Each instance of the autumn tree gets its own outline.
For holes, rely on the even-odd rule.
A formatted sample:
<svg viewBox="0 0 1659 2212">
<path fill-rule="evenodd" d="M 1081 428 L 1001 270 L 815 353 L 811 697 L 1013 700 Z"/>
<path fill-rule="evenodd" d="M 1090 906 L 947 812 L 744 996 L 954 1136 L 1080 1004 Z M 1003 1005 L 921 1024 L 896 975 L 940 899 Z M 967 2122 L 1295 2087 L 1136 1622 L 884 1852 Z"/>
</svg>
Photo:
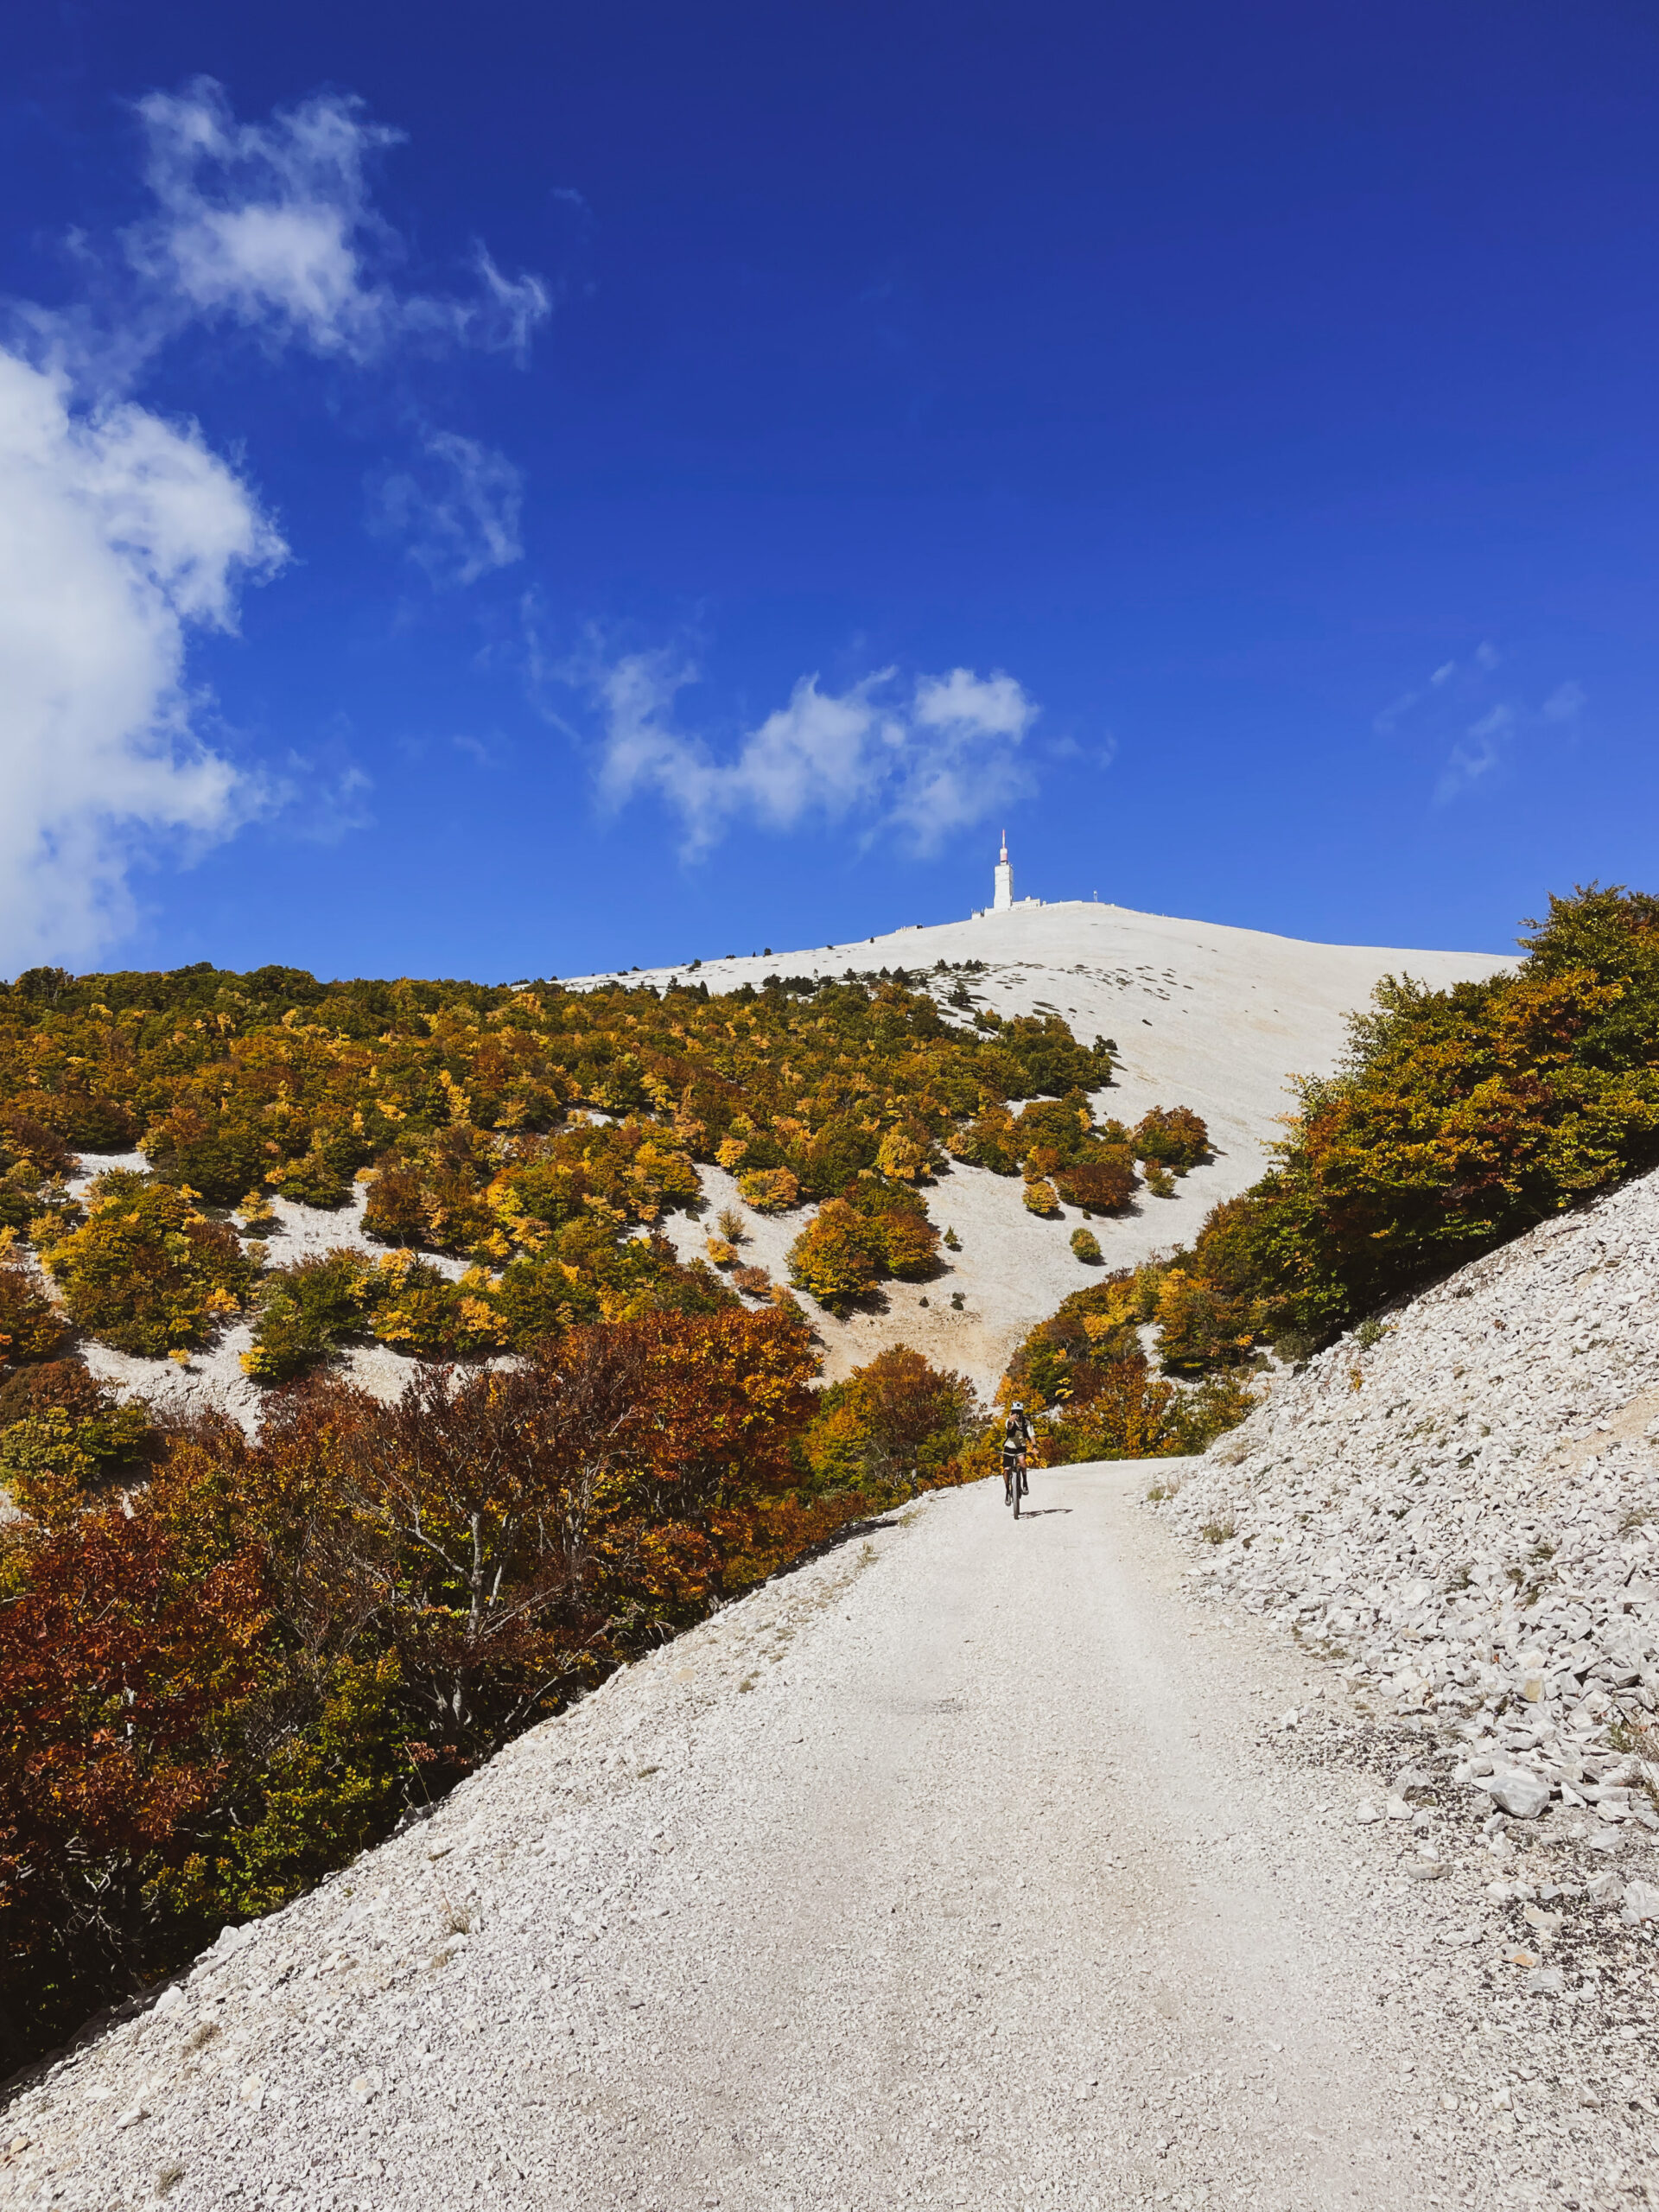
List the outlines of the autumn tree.
<svg viewBox="0 0 1659 2212">
<path fill-rule="evenodd" d="M 254 1271 L 232 1230 L 204 1216 L 183 1192 L 129 1171 L 111 1171 L 93 1183 L 86 1225 L 65 1235 L 46 1252 L 46 1266 L 62 1291 L 70 1316 L 80 1327 L 120 1351 L 153 1357 L 209 1342 L 224 1322 L 239 1313 Z"/>
<path fill-rule="evenodd" d="M 919 1478 L 937 1480 L 960 1471 L 963 1455 L 982 1431 L 984 1419 L 971 1383 L 962 1375 L 938 1370 L 921 1355 L 906 1345 L 889 1347 L 842 1382 L 831 1385 L 822 1394 L 818 1409 L 802 1440 L 801 1451 L 817 1484 L 828 1487 L 865 1488 L 887 1492 Z"/>
</svg>

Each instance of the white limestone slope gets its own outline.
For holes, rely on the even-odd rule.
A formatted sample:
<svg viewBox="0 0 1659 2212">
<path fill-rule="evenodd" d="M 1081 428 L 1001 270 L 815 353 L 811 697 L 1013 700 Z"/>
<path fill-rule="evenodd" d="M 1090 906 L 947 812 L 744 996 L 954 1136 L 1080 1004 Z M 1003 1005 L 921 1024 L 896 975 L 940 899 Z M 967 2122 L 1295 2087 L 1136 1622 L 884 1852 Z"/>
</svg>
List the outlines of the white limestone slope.
<svg viewBox="0 0 1659 2212">
<path fill-rule="evenodd" d="M 1276 1616 L 1307 1639 L 1345 1654 L 1351 1681 L 1388 1713 L 1433 1717 L 1469 1747 L 1458 1777 L 1528 1820 L 1560 1801 L 1567 1828 L 1616 1856 L 1626 1822 L 1659 1828 L 1642 1758 L 1659 1754 L 1659 1173 L 1649 1173 L 1487 1255 L 1384 1318 L 1374 1342 L 1347 1336 L 1274 1388 L 1268 1402 L 1192 1467 L 1171 1511 L 1201 1545 L 1193 1581 L 1200 1592 Z"/>
<path fill-rule="evenodd" d="M 1438 988 L 1488 976 L 1514 963 L 1500 955 L 1330 945 L 1077 900 L 990 912 L 967 921 L 912 927 L 868 940 L 702 963 L 695 976 L 715 994 L 774 975 L 836 976 L 899 967 L 927 980 L 937 962 L 984 961 L 987 973 L 971 980 L 976 1001 L 1006 1014 L 1058 1012 L 1085 1045 L 1100 1034 L 1116 1040 L 1121 1057 L 1116 1079 L 1096 1108 L 1132 1124 L 1151 1105 L 1191 1105 L 1209 1125 L 1216 1158 L 1180 1182 L 1168 1201 L 1145 1194 L 1124 1217 L 1093 1223 L 1108 1268 L 1130 1264 L 1191 1239 L 1213 1205 L 1249 1187 L 1263 1172 L 1294 1074 L 1330 1072 L 1345 1044 L 1344 1016 L 1364 1007 L 1383 975 L 1406 973 Z M 932 1219 L 957 1230 L 963 1245 L 945 1276 L 928 1287 L 889 1286 L 887 1311 L 840 1320 L 817 1313 L 831 1376 L 900 1340 L 992 1387 L 1023 1332 L 1089 1279 L 1067 1243 L 1079 1215 L 1045 1223 L 1023 1209 L 1020 1181 L 957 1166 L 926 1193 Z M 785 1279 L 783 1254 L 801 1224 L 800 1214 L 771 1223 L 753 1216 L 753 1257 Z M 576 988 L 613 981 L 659 986 L 691 970 L 681 968 L 574 979 Z M 707 1228 L 677 1217 L 669 1229 L 683 1254 L 701 1253 Z M 738 1201 L 732 1179 L 704 1169 L 703 1182 L 715 1207 Z M 950 1310 L 953 1291 L 964 1294 L 964 1311 Z"/>
<path fill-rule="evenodd" d="M 1152 1104 L 1193 1106 L 1210 1127 L 1216 1155 L 1164 1201 L 1144 1193 L 1124 1216 L 1093 1222 L 1108 1268 L 1130 1264 L 1191 1239 L 1215 1203 L 1248 1187 L 1262 1173 L 1292 1073 L 1329 1071 L 1343 1048 L 1346 1013 L 1363 1007 L 1382 975 L 1405 971 L 1438 987 L 1510 965 L 1501 956 L 1329 946 L 1086 902 L 1029 906 L 834 946 L 704 963 L 696 975 L 716 994 L 774 974 L 823 976 L 901 967 L 946 988 L 957 979 L 931 976 L 936 962 L 984 961 L 987 971 L 969 980 L 975 1001 L 1006 1014 L 1058 1012 L 1085 1044 L 1102 1034 L 1116 1040 L 1122 1058 L 1114 1084 L 1096 1097 L 1097 1110 L 1132 1123 Z M 890 1284 L 876 1308 L 840 1319 L 804 1300 L 823 1342 L 825 1374 L 833 1379 L 899 1341 L 968 1375 L 988 1394 L 1023 1332 L 1090 1277 L 1068 1249 L 1078 1214 L 1046 1222 L 1025 1211 L 1020 1180 L 957 1165 L 926 1191 L 931 1216 L 962 1242 L 942 1277 L 925 1286 Z M 184 1365 L 131 1357 L 88 1342 L 85 1356 L 99 1379 L 172 1412 L 213 1405 L 254 1428 L 264 1395 L 239 1368 L 251 1334 L 244 1322 Z M 703 1216 L 671 1215 L 664 1230 L 683 1258 L 702 1257 L 715 1212 L 728 1205 L 747 1214 L 750 1240 L 742 1257 L 787 1281 L 786 1252 L 807 1214 L 768 1218 L 746 1210 L 730 1175 L 703 1166 Z M 362 1232 L 363 1190 L 332 1213 L 277 1198 L 270 1254 L 276 1265 L 340 1245 L 380 1253 Z M 388 1348 L 366 1345 L 346 1354 L 343 1370 L 379 1395 L 396 1395 L 414 1363 Z M 143 1166 L 141 1154 L 84 1155 L 77 1189 L 109 1166 Z M 686 968 L 613 978 L 661 985 Z M 459 1276 L 466 1262 L 428 1253 L 444 1272 Z M 613 979 L 575 978 L 575 988 Z"/>
</svg>

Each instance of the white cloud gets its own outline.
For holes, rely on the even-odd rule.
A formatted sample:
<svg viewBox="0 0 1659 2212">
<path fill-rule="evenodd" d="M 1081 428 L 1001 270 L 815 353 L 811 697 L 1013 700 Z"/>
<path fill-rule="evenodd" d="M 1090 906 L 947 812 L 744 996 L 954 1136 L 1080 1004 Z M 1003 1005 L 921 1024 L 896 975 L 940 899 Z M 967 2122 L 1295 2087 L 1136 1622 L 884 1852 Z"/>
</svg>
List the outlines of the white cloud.
<svg viewBox="0 0 1659 2212">
<path fill-rule="evenodd" d="M 1434 803 L 1442 805 L 1485 777 L 1497 764 L 1501 755 L 1501 742 L 1511 731 L 1516 720 L 1512 708 L 1498 703 L 1469 727 L 1452 751 L 1435 788 Z"/>
<path fill-rule="evenodd" d="M 425 569 L 434 586 L 465 586 L 523 557 L 519 529 L 524 481 L 519 470 L 499 452 L 454 432 L 429 429 L 423 437 L 416 467 L 385 475 L 371 488 L 371 522 L 379 533 L 406 537 L 408 556 Z"/>
<path fill-rule="evenodd" d="M 1575 722 L 1586 702 L 1586 693 L 1576 681 L 1567 680 L 1560 684 L 1544 702 L 1541 711 L 1545 720 L 1559 725 Z"/>
<path fill-rule="evenodd" d="M 170 422 L 124 397 L 160 347 L 193 321 L 245 329 L 272 350 L 293 346 L 364 367 L 403 349 L 483 348 L 522 356 L 553 302 L 541 278 L 505 276 L 481 244 L 472 250 L 470 288 L 454 298 L 399 287 L 403 245 L 372 203 L 374 162 L 401 135 L 372 122 L 355 99 L 319 94 L 259 124 L 238 123 L 220 86 L 203 79 L 139 103 L 154 213 L 123 234 L 112 257 L 79 234 L 69 241 L 83 296 L 64 310 L 13 303 L 14 345 L 0 357 L 0 965 L 81 957 L 132 926 L 131 869 L 141 861 L 227 837 L 255 811 L 281 808 L 289 834 L 330 842 L 365 823 L 369 779 L 355 766 L 289 756 L 287 772 L 264 779 L 242 772 L 200 735 L 207 702 L 185 680 L 191 631 L 234 628 L 238 586 L 279 566 L 287 549 L 235 468 L 207 448 L 194 424 Z M 439 582 L 466 582 L 519 557 L 520 477 L 505 457 L 455 433 L 428 431 L 416 467 L 382 488 L 416 557 Z"/>
<path fill-rule="evenodd" d="M 918 852 L 931 851 L 956 830 L 985 820 L 1026 790 L 1029 780 L 1016 752 L 1039 711 L 1015 680 L 1001 673 L 982 679 L 966 669 L 921 678 L 905 694 L 893 669 L 876 671 L 840 693 L 824 691 L 816 674 L 799 678 L 786 702 L 742 737 L 731 758 L 721 759 L 703 739 L 682 733 L 674 721 L 676 696 L 697 677 L 693 665 L 662 652 L 629 655 L 584 675 L 605 721 L 598 787 L 602 803 L 615 809 L 643 791 L 653 791 L 683 818 L 690 854 L 707 850 L 738 817 L 786 831 L 813 817 L 834 823 L 861 817 L 869 834 L 893 829 Z"/>
<path fill-rule="evenodd" d="M 1373 728 L 1376 734 L 1384 736 L 1392 735 L 1398 724 L 1420 702 L 1423 695 L 1417 690 L 1408 690 L 1392 702 L 1374 718 Z M 1438 677 L 1430 678 L 1430 682 L 1439 681 Z"/>
<path fill-rule="evenodd" d="M 539 276 L 505 277 L 481 245 L 474 249 L 474 292 L 461 299 L 399 292 L 391 279 L 402 243 L 372 204 L 368 178 L 376 158 L 403 135 L 368 119 L 358 99 L 320 93 L 259 124 L 237 122 L 222 86 L 200 77 L 176 93 L 153 93 L 137 104 L 147 139 L 146 179 L 156 200 L 156 213 L 125 233 L 126 253 L 162 324 L 194 317 L 237 322 L 275 345 L 295 343 L 364 365 L 400 343 L 459 344 L 524 355 L 532 330 L 551 313 L 552 298 Z"/>
<path fill-rule="evenodd" d="M 78 410 L 65 380 L 0 350 L 0 969 L 83 955 L 130 926 L 133 909 L 127 874 L 138 844 L 203 844 L 227 836 L 264 801 L 263 791 L 198 737 L 183 677 L 190 627 L 233 629 L 238 579 L 271 571 L 286 550 L 246 485 L 204 445 L 194 424 L 174 424 L 132 404 Z"/>
</svg>

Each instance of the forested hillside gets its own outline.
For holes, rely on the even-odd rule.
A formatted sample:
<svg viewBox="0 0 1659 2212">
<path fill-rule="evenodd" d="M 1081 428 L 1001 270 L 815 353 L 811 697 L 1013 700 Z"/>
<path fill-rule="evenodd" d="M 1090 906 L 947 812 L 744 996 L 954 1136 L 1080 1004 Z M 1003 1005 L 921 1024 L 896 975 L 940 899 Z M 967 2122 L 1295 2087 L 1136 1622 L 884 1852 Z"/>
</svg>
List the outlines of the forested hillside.
<svg viewBox="0 0 1659 2212">
<path fill-rule="evenodd" d="M 1082 1287 L 1017 1351 L 1005 1387 L 1046 1408 L 1045 1458 L 1195 1450 L 1249 1409 L 1264 1346 L 1294 1357 L 1389 1296 L 1651 1160 L 1659 1118 L 1659 909 L 1639 896 L 1595 891 L 1554 906 L 1519 973 L 1435 990 L 1394 982 L 1356 1021 L 1347 1065 L 1300 1084 L 1297 1116 L 1265 1180 L 1215 1211 L 1190 1249 L 1103 1272 L 1093 1229 L 1186 1178 L 1210 1156 L 1205 1121 L 1167 1096 L 1128 1126 L 1097 1112 L 1116 1057 L 1109 1039 L 1081 1045 L 1058 1011 L 999 1012 L 973 959 L 912 975 L 778 976 L 715 995 L 700 981 L 605 985 L 322 982 L 286 969 L 82 977 L 34 970 L 0 996 L 0 1474 L 13 1505 L 0 1557 L 0 1698 L 13 1722 L 0 1749 L 0 1888 L 15 2057 L 184 1959 L 219 1925 L 291 1897 L 611 1668 L 869 1511 L 988 1465 L 984 1413 L 966 1382 L 897 1344 L 825 1389 L 809 1319 L 786 1284 L 743 1259 L 755 1217 L 795 1217 L 784 1271 L 823 1311 L 855 1309 L 888 1281 L 926 1282 L 948 1254 L 928 1204 L 947 1165 L 1008 1179 L 1016 1215 L 1049 1223 Z M 266 1394 L 257 1437 L 209 1413 L 162 1420 L 96 1383 L 78 1344 L 188 1361 L 232 1323 L 252 1325 L 245 1367 Z M 354 1241 L 282 1264 L 272 1201 L 340 1211 L 356 1186 L 367 1193 Z M 346 1380 L 341 1353 L 372 1338 L 408 1356 L 406 1389 L 390 1403 Z M 743 1209 L 700 1226 L 702 1254 L 659 1231 L 700 1213 L 706 1172 L 734 1176 Z M 137 1152 L 74 1195 L 76 1154 Z"/>
<path fill-rule="evenodd" d="M 1354 1014 L 1346 1062 L 1329 1078 L 1305 1078 L 1270 1173 L 1211 1213 L 1192 1246 L 1081 1289 L 1028 1336 L 1011 1363 L 1010 1383 L 1056 1413 L 1044 1441 L 1052 1459 L 1190 1450 L 1249 1408 L 1251 1372 L 1267 1347 L 1296 1363 L 1351 1327 L 1365 1341 L 1382 1306 L 1659 1160 L 1659 899 L 1596 886 L 1551 902 L 1547 920 L 1531 925 L 1518 970 L 1435 990 L 1388 978 L 1370 1008 Z M 1154 1370 L 1140 1332 L 1155 1327 Z"/>
<path fill-rule="evenodd" d="M 1029 1204 L 1056 1211 L 1051 1183 L 1121 1206 L 1137 1185 L 1131 1133 L 1094 1120 L 1089 1097 L 1110 1077 L 1109 1048 L 1079 1046 L 1062 1020 L 974 1014 L 951 977 L 786 978 L 735 991 L 320 982 L 289 969 L 237 976 L 200 967 L 166 976 L 27 974 L 0 997 L 0 1472 L 11 1512 L 0 1552 L 0 1913 L 12 2059 L 189 1955 L 225 1922 L 270 1909 L 435 1798 L 516 1731 L 846 1524 L 977 1464 L 983 1415 L 970 1386 L 898 1346 L 823 1390 L 809 1321 L 786 1287 L 742 1261 L 743 1219 L 709 1224 L 706 1259 L 680 1260 L 658 1230 L 670 1210 L 700 1211 L 699 1166 L 730 1171 L 749 1211 L 798 1216 L 791 1272 L 821 1305 L 845 1307 L 887 1277 L 927 1278 L 940 1241 L 923 1193 L 949 1155 L 1026 1178 Z M 188 1362 L 239 1319 L 254 1329 L 243 1365 L 268 1394 L 257 1437 L 211 1412 L 164 1417 L 98 1384 L 77 1346 Z M 273 1198 L 342 1212 L 354 1184 L 367 1189 L 353 1240 L 285 1265 L 274 1259 Z M 336 1370 L 341 1351 L 372 1338 L 410 1358 L 404 1395 L 386 1404 Z M 71 1193 L 79 1151 L 139 1154 Z"/>
</svg>

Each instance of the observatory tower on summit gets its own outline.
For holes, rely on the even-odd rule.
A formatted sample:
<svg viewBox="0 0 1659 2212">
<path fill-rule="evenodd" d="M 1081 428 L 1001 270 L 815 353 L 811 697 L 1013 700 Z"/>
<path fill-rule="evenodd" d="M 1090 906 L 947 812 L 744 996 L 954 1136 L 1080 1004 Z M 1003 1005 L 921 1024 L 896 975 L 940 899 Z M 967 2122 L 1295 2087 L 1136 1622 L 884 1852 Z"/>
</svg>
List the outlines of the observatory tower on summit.
<svg viewBox="0 0 1659 2212">
<path fill-rule="evenodd" d="M 973 910 L 973 918 L 980 918 L 985 914 L 1013 911 L 1018 908 L 1038 907 L 1045 902 L 1031 896 L 1016 902 L 1014 894 L 1013 871 L 1008 855 L 1006 830 L 1003 831 L 999 861 L 994 871 L 994 896 L 989 908 Z"/>
</svg>

